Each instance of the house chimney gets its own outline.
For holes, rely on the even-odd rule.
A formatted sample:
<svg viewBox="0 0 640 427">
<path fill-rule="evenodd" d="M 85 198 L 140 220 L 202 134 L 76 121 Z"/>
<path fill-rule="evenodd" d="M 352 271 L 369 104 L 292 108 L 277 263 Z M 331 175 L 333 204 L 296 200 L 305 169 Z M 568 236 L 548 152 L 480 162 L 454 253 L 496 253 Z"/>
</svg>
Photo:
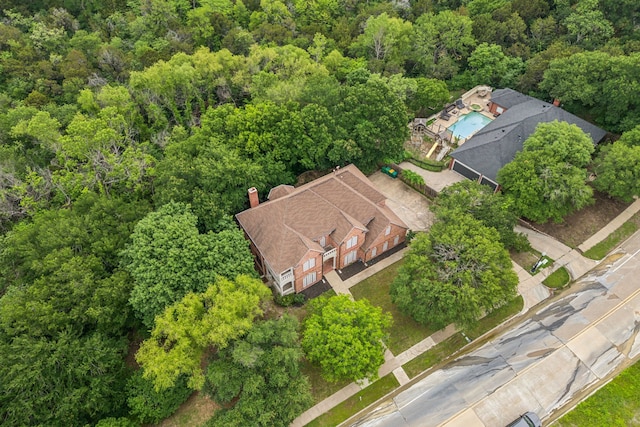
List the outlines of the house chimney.
<svg viewBox="0 0 640 427">
<path fill-rule="evenodd" d="M 560 105 L 560 100 L 558 98 L 554 98 L 553 103 L 554 106 L 559 107 Z"/>
<path fill-rule="evenodd" d="M 254 187 L 248 188 L 248 192 L 250 207 L 253 208 L 259 205 L 259 199 L 257 189 Z"/>
</svg>

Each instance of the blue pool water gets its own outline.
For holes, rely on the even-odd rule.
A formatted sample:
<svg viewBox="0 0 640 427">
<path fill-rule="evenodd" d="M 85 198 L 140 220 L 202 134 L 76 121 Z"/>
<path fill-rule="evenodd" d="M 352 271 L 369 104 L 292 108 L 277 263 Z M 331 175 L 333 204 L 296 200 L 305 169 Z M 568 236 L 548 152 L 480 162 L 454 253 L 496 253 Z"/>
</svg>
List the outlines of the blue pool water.
<svg viewBox="0 0 640 427">
<path fill-rule="evenodd" d="M 465 139 L 471 135 L 484 127 L 491 122 L 491 119 L 478 112 L 471 112 L 462 116 L 461 116 L 457 122 L 448 128 L 456 138 Z"/>
</svg>

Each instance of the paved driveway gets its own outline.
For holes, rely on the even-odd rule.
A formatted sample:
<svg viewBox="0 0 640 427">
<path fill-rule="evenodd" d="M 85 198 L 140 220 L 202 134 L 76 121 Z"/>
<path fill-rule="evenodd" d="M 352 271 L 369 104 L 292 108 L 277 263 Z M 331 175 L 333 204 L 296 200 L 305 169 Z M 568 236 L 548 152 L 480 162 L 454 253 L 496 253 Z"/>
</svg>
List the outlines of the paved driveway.
<svg viewBox="0 0 640 427">
<path fill-rule="evenodd" d="M 446 187 L 454 183 L 466 180 L 467 179 L 452 170 L 446 169 L 440 172 L 432 172 L 421 168 L 409 162 L 402 162 L 399 166 L 404 169 L 408 169 L 422 176 L 426 184 L 431 188 L 438 192 L 442 191 Z"/>
<path fill-rule="evenodd" d="M 379 171 L 368 177 L 377 190 L 387 197 L 386 205 L 391 209 L 408 225 L 409 229 L 416 231 L 427 231 L 432 224 L 434 217 L 429 208 L 430 201 L 424 196 L 406 185 L 399 179 L 395 179 L 383 174 Z"/>
</svg>

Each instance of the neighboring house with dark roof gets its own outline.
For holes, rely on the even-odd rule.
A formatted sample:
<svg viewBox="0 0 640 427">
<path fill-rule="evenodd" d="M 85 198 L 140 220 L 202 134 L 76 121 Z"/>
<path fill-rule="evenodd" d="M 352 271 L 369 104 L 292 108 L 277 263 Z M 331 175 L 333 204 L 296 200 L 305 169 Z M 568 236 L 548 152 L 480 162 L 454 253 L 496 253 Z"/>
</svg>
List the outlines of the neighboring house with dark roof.
<svg viewBox="0 0 640 427">
<path fill-rule="evenodd" d="M 344 267 L 359 260 L 367 262 L 405 241 L 408 226 L 385 204 L 386 198 L 374 188 L 365 175 L 352 164 L 297 188 L 285 185 L 277 186 L 270 191 L 268 201 L 260 203 L 255 188 L 248 189 L 251 208 L 235 215 L 249 242 L 259 271 L 274 287 L 282 295 L 303 291 L 321 280 L 327 272 Z"/>
<path fill-rule="evenodd" d="M 505 165 L 513 160 L 517 152 L 522 151 L 524 142 L 534 131 L 539 123 L 551 122 L 555 120 L 575 124 L 591 137 L 595 146 L 606 136 L 606 131 L 552 104 L 528 96 L 508 88 L 492 91 L 489 107 L 489 111 L 497 117 L 490 123 L 476 133 L 457 149 L 450 154 L 453 159 L 450 165 L 451 169 L 470 179 L 477 180 L 492 187 L 497 190 L 496 176 L 499 170 Z"/>
</svg>

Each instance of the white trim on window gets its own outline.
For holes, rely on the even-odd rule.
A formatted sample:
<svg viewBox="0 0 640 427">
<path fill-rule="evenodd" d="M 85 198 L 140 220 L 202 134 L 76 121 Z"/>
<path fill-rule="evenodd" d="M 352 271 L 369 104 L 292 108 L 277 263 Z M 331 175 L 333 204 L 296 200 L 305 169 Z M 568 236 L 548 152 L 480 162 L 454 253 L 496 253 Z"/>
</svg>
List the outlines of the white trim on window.
<svg viewBox="0 0 640 427">
<path fill-rule="evenodd" d="M 324 236 L 322 236 L 319 241 L 319 245 L 324 248 L 326 245 L 326 237 Z"/>
<path fill-rule="evenodd" d="M 315 267 L 315 258 L 311 258 L 306 261 L 305 262 L 303 266 L 303 271 L 306 271 L 310 269 L 311 268 Z"/>
<path fill-rule="evenodd" d="M 399 236 L 395 236 L 393 244 L 394 244 L 394 246 L 398 244 L 399 242 Z"/>
<path fill-rule="evenodd" d="M 388 241 L 385 241 L 383 244 L 382 250 L 383 252 L 387 250 L 388 248 Z"/>
<path fill-rule="evenodd" d="M 390 234 L 391 230 L 391 226 L 389 224 L 385 230 L 385 236 Z"/>
<path fill-rule="evenodd" d="M 357 235 L 353 235 L 346 243 L 346 249 L 349 249 L 357 245 L 358 237 Z"/>
<path fill-rule="evenodd" d="M 377 254 L 377 247 L 373 247 L 371 251 L 371 258 L 375 257 Z"/>
<path fill-rule="evenodd" d="M 345 266 L 355 262 L 357 256 L 356 251 L 351 251 L 344 256 L 344 264 Z"/>
<path fill-rule="evenodd" d="M 306 287 L 316 282 L 316 272 L 312 272 L 308 274 L 303 278 L 303 286 Z"/>
</svg>

